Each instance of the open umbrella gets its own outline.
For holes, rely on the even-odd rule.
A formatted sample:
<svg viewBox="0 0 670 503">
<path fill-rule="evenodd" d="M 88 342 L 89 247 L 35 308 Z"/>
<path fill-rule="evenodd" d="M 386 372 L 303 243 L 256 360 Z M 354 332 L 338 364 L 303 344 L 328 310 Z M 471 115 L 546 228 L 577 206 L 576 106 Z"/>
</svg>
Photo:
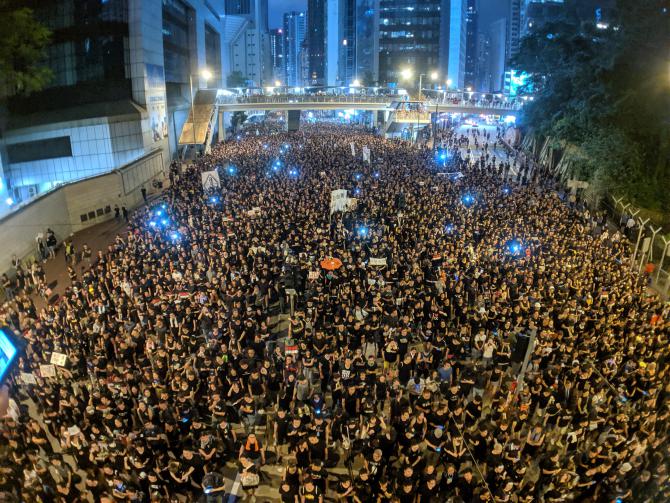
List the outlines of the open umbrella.
<svg viewBox="0 0 670 503">
<path fill-rule="evenodd" d="M 338 269 L 343 265 L 341 260 L 337 258 L 331 257 L 325 259 L 320 262 L 321 267 L 326 270 L 333 271 Z"/>
</svg>

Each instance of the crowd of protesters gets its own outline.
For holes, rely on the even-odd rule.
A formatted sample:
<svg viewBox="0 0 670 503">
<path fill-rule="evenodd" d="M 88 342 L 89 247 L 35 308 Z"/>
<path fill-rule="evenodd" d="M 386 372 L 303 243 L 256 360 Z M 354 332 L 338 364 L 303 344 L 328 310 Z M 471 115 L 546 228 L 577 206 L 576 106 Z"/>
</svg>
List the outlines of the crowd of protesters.
<svg viewBox="0 0 670 503">
<path fill-rule="evenodd" d="M 467 137 L 441 130 L 434 150 L 378 137 L 360 129 L 319 125 L 296 133 L 250 136 L 221 143 L 187 170 L 175 169 L 163 198 L 131 214 L 128 232 L 96 256 L 59 299 L 38 312 L 26 292 L 18 288 L 2 309 L 2 319 L 28 342 L 17 370 L 33 375 L 37 384 L 16 380 L 11 394 L 37 403 L 38 416 L 29 417 L 26 406 L 3 420 L 0 432 L 0 489 L 8 500 L 41 502 L 116 501 L 144 502 L 192 501 L 225 493 L 225 467 L 235 465 L 245 498 L 254 499 L 257 486 L 275 483 L 282 503 L 322 502 L 325 496 L 342 502 L 603 501 L 668 501 L 668 308 L 646 293 L 644 280 L 627 270 L 628 244 L 596 218 L 562 201 L 543 172 L 493 157 L 498 138 L 482 133 Z M 357 201 L 348 213 L 330 212 L 331 191 L 343 188 Z M 201 171 L 218 170 L 222 188 L 203 191 Z M 52 351 L 67 354 L 67 364 L 45 377 Z M 285 466 L 280 483 L 270 481 L 266 465 Z M 442 148 L 459 176 L 443 175 Z M 528 365 L 521 370 L 525 342 L 535 344 Z M 321 268 L 321 261 L 332 256 L 343 262 L 341 268 Z M 361 160 L 363 146 L 371 150 L 371 163 Z"/>
</svg>

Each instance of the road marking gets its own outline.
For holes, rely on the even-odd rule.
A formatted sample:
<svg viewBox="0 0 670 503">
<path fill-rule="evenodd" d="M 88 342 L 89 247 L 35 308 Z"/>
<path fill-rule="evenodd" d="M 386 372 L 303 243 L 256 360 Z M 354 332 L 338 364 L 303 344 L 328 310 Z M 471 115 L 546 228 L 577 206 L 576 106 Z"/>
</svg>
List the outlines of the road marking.
<svg viewBox="0 0 670 503">
<path fill-rule="evenodd" d="M 237 494 L 239 490 L 240 486 L 240 473 L 238 472 L 236 476 L 235 480 L 231 489 L 230 494 L 228 499 L 228 503 L 234 503 L 236 502 L 239 495 Z"/>
</svg>

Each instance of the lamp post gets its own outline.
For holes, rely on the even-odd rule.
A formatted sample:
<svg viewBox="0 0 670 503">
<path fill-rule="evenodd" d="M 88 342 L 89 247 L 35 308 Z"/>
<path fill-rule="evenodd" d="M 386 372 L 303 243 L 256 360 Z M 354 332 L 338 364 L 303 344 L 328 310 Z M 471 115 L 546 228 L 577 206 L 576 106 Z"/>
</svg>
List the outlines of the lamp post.
<svg viewBox="0 0 670 503">
<path fill-rule="evenodd" d="M 649 218 L 638 221 L 639 225 L 639 229 L 635 247 L 630 261 L 630 270 L 632 271 L 634 266 L 635 260 L 639 246 L 642 234 L 644 230 L 644 226 L 649 222 Z"/>
<path fill-rule="evenodd" d="M 192 126 L 193 136 L 193 144 L 196 144 L 195 127 L 194 103 L 193 84 L 193 78 L 194 74 L 189 74 L 189 83 L 191 103 L 191 108 L 190 112 L 192 120 L 193 128 Z M 200 73 L 195 75 L 197 77 L 202 77 L 205 81 L 205 86 L 207 86 L 207 82 L 213 77 L 212 73 L 209 69 L 205 68 L 200 71 Z M 200 87 L 198 84 L 198 88 Z"/>
<path fill-rule="evenodd" d="M 661 238 L 664 244 L 663 251 L 658 268 L 656 275 L 656 282 L 658 283 L 660 279 L 660 276 L 666 255 L 670 255 L 670 240 L 666 239 L 662 234 Z"/>
</svg>

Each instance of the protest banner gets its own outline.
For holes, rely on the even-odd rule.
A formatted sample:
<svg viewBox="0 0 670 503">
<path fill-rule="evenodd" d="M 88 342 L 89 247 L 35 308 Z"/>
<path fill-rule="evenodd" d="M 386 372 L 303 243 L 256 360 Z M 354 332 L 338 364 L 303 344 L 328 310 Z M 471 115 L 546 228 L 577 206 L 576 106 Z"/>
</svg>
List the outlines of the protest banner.
<svg viewBox="0 0 670 503">
<path fill-rule="evenodd" d="M 201 173 L 202 186 L 204 191 L 217 190 L 221 188 L 220 179 L 217 170 L 211 171 L 205 171 Z"/>
<path fill-rule="evenodd" d="M 338 189 L 331 191 L 331 195 L 330 212 L 331 214 L 337 211 L 344 211 L 346 207 L 347 203 L 347 189 Z"/>
<path fill-rule="evenodd" d="M 383 258 L 370 258 L 369 263 L 370 266 L 385 266 L 387 265 L 387 261 L 385 257 L 381 257 Z"/>
</svg>

